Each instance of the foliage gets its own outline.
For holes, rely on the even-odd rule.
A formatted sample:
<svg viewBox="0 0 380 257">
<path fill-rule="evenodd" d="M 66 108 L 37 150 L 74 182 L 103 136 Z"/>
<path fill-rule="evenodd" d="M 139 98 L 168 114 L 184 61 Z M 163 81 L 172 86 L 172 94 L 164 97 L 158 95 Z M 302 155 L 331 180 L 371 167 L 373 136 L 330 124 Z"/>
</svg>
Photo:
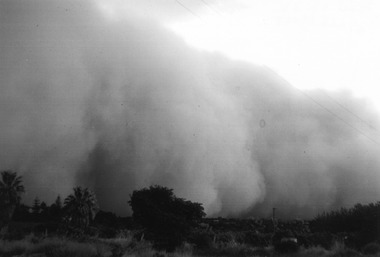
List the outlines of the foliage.
<svg viewBox="0 0 380 257">
<path fill-rule="evenodd" d="M 235 242 L 230 242 L 228 243 L 214 244 L 213 246 L 207 249 L 197 249 L 195 252 L 197 257 L 198 256 L 239 256 L 243 257 L 247 256 L 268 256 L 270 255 L 268 251 L 265 251 L 262 247 L 261 249 L 252 247 L 244 244 L 240 244 Z"/>
<path fill-rule="evenodd" d="M 32 221 L 32 214 L 29 212 L 30 208 L 30 207 L 24 204 L 19 204 L 16 208 L 13 216 L 13 220 L 17 221 L 28 222 Z"/>
<path fill-rule="evenodd" d="M 148 188 L 144 188 L 140 190 L 135 190 L 131 195 L 129 203 L 133 211 L 133 218 L 144 227 L 147 229 L 146 237 L 154 241 L 156 247 L 168 250 L 172 250 L 183 242 L 189 231 L 199 222 L 201 218 L 205 216 L 204 209 L 200 203 L 194 203 L 181 198 L 177 198 L 174 194 L 172 189 L 156 185 Z"/>
<path fill-rule="evenodd" d="M 371 243 L 370 243 L 364 246 L 362 251 L 363 251 L 364 254 L 374 254 L 372 255 L 380 253 L 380 244 L 373 242 Z"/>
<path fill-rule="evenodd" d="M 311 247 L 305 248 L 301 248 L 299 252 L 300 252 L 299 256 L 316 257 L 320 257 L 327 256 L 329 255 L 329 251 L 324 248 L 320 246 L 313 246 Z"/>
<path fill-rule="evenodd" d="M 1 173 L 0 190 L 0 199 L 2 204 L 10 204 L 19 203 L 21 199 L 21 193 L 24 193 L 24 187 L 22 184 L 22 178 L 21 176 L 17 176 L 17 173 L 12 171 L 2 171 Z"/>
<path fill-rule="evenodd" d="M 58 195 L 53 205 L 58 209 L 62 209 L 62 203 L 60 195 Z"/>
<path fill-rule="evenodd" d="M 242 241 L 239 242 L 241 242 L 249 245 L 258 247 L 261 246 L 269 246 L 271 241 L 272 234 L 270 233 L 257 233 L 254 231 L 248 231 L 243 234 Z"/>
<path fill-rule="evenodd" d="M 340 210 L 320 214 L 310 222 L 311 229 L 315 232 L 343 233 L 341 232 L 352 233 L 356 235 L 355 239 L 356 247 L 361 247 L 366 244 L 379 238 L 380 236 L 380 202 L 367 204 L 368 205 L 357 204 L 352 208 L 347 209 L 342 207 Z"/>
<path fill-rule="evenodd" d="M 55 201 L 49 207 L 44 201 L 40 202 L 39 198 L 36 197 L 34 201 L 32 207 L 30 207 L 24 204 L 19 204 L 16 208 L 13 217 L 14 220 L 20 222 L 31 222 L 54 223 L 60 223 L 62 220 L 63 212 L 63 208 L 60 196 L 58 196 Z"/>
<path fill-rule="evenodd" d="M 48 219 L 52 221 L 60 221 L 62 214 L 63 208 L 62 204 L 61 197 L 58 195 L 54 203 L 49 207 L 48 212 Z"/>
<path fill-rule="evenodd" d="M 298 242 L 295 237 L 294 233 L 290 230 L 279 230 L 274 234 L 272 239 L 275 251 L 279 253 L 294 253 L 298 251 L 299 247 Z"/>
<path fill-rule="evenodd" d="M 107 212 L 100 210 L 96 215 L 94 221 L 95 224 L 97 225 L 101 225 L 106 226 L 110 228 L 116 228 L 120 227 L 120 223 L 118 218 L 115 214 L 111 212 Z"/>
<path fill-rule="evenodd" d="M 1 171 L 0 190 L 0 228 L 5 224 L 7 224 L 11 219 L 13 214 L 16 207 L 20 202 L 21 198 L 21 194 L 25 192 L 24 187 L 22 184 L 22 177 L 17 175 L 17 173 L 12 171 Z"/>
<path fill-rule="evenodd" d="M 298 251 L 299 247 L 297 243 L 292 241 L 282 241 L 284 242 L 280 242 L 274 245 L 275 249 L 276 252 L 283 253 L 294 253 Z"/>
<path fill-rule="evenodd" d="M 94 218 L 99 209 L 99 208 L 95 194 L 87 188 L 76 187 L 73 189 L 74 193 L 70 195 L 65 199 L 64 204 L 65 217 L 67 222 L 72 225 L 81 230 L 86 229 Z"/>
<path fill-rule="evenodd" d="M 203 250 L 211 248 L 213 245 L 213 240 L 215 236 L 215 234 L 211 232 L 199 230 L 194 230 L 190 235 L 189 239 L 188 239 L 190 243 L 194 244 L 197 249 L 199 249 Z"/>
<path fill-rule="evenodd" d="M 344 244 L 336 242 L 335 244 L 330 251 L 331 252 L 329 255 L 329 256 L 334 257 L 358 257 L 362 255 L 358 252 L 350 248 L 347 248 Z"/>
<path fill-rule="evenodd" d="M 40 209 L 41 202 L 40 201 L 38 197 L 36 197 L 33 202 L 32 210 L 33 214 L 39 214 L 41 210 Z"/>
</svg>

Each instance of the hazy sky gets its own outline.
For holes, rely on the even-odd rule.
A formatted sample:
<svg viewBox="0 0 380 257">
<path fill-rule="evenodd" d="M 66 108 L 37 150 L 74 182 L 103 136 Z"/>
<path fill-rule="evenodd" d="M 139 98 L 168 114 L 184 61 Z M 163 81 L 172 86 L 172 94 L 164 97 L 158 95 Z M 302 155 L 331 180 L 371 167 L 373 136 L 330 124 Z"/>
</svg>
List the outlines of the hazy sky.
<svg viewBox="0 0 380 257">
<path fill-rule="evenodd" d="M 108 1 L 102 5 L 109 18 L 122 17 L 125 10 L 133 8 L 144 17 L 155 18 L 161 21 L 180 35 L 191 45 L 201 49 L 221 52 L 231 57 L 255 63 L 269 66 L 281 75 L 293 85 L 301 89 L 322 88 L 330 90 L 351 90 L 358 96 L 364 96 L 370 98 L 380 110 L 380 74 L 377 70 L 380 66 L 380 2 L 375 0 L 324 0 L 320 1 L 308 0 L 291 0 L 287 1 L 275 0 L 262 1 L 252 0 L 225 1 L 207 0 L 182 0 L 174 1 L 164 0 L 160 1 L 114 1 L 114 6 Z"/>
<path fill-rule="evenodd" d="M 379 59 L 376 2 L 292 1 L 210 1 L 164 0 L 160 1 L 52 0 L 2 0 L 0 7 L 0 170 L 13 169 L 23 176 L 26 189 L 24 201 L 30 203 L 37 195 L 42 201 L 52 202 L 59 193 L 63 198 L 78 184 L 95 190 L 102 209 L 124 215 L 132 212 L 127 204 L 129 193 L 155 183 L 172 188 L 177 195 L 203 204 L 208 215 L 237 216 L 268 216 L 274 206 L 282 217 L 311 217 L 322 211 L 360 203 L 378 201 L 380 193 L 380 115 L 375 106 L 379 100 L 377 91 Z"/>
</svg>

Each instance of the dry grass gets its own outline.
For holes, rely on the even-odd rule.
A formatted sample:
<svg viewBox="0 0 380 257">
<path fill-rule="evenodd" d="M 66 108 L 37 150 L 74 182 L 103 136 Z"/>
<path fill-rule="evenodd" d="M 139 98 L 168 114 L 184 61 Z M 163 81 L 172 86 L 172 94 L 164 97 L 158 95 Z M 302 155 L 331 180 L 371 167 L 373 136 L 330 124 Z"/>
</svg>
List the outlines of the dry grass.
<svg viewBox="0 0 380 257">
<path fill-rule="evenodd" d="M 26 249 L 31 249 L 33 244 L 30 242 L 25 240 L 11 241 L 6 241 L 0 240 L 0 256 L 11 256 L 20 255 L 26 252 L 28 250 Z"/>
<path fill-rule="evenodd" d="M 34 242 L 31 240 L 26 239 L 14 241 L 0 241 L 0 255 L 5 257 L 10 256 L 14 256 L 18 255 L 29 256 L 35 255 L 44 256 L 60 257 L 67 256 L 78 257 L 97 256 L 97 250 L 94 244 L 85 243 L 81 243 L 60 238 L 48 238 L 50 239 L 45 239 L 38 242 Z"/>
<path fill-rule="evenodd" d="M 380 257 L 380 254 L 376 255 L 366 255 L 364 254 L 349 248 L 347 248 L 343 245 L 338 243 L 336 243 L 332 248 L 331 250 L 327 250 L 322 247 L 311 247 L 306 249 L 302 248 L 296 253 L 291 254 L 279 255 L 274 255 L 272 256 L 293 257 L 360 257 L 366 257 L 364 256 L 373 257 Z"/>
<path fill-rule="evenodd" d="M 201 251 L 197 250 L 190 244 L 185 244 L 174 252 L 170 253 L 154 250 L 151 244 L 145 241 L 135 241 L 132 236 L 121 237 L 110 239 L 102 239 L 94 238 L 81 242 L 76 241 L 65 238 L 61 238 L 55 237 L 42 239 L 31 235 L 22 240 L 8 241 L 0 240 L 0 256 L 5 257 L 15 256 L 32 257 L 103 257 L 111 257 L 115 256 L 120 257 L 189 257 L 196 256 L 200 257 L 221 256 L 236 256 L 240 257 L 250 256 L 255 257 L 264 256 L 301 257 L 354 257 L 361 256 L 380 257 L 380 252 L 366 255 L 345 247 L 340 244 L 336 244 L 331 250 L 327 250 L 321 247 L 301 248 L 297 253 L 287 254 L 278 254 L 274 252 L 273 248 L 252 247 L 242 244 L 231 242 L 221 245 L 213 245 L 210 249 L 206 249 Z"/>
</svg>

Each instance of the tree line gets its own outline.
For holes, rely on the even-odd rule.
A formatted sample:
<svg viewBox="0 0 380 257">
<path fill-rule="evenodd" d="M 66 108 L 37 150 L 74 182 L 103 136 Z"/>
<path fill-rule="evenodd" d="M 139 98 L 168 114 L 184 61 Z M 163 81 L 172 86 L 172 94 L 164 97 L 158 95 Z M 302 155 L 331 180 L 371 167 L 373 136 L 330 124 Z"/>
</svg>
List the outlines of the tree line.
<svg viewBox="0 0 380 257">
<path fill-rule="evenodd" d="M 357 204 L 351 208 L 342 208 L 335 211 L 325 212 L 319 215 L 312 220 L 311 219 L 310 226 L 313 232 L 328 232 L 336 234 L 343 233 L 350 236 L 346 239 L 355 241 L 354 243 L 360 246 L 372 241 L 380 240 L 380 202 L 375 203 L 364 204 Z"/>
<path fill-rule="evenodd" d="M 94 218 L 99 209 L 95 194 L 87 188 L 77 187 L 73 189 L 73 193 L 66 197 L 63 204 L 62 203 L 60 196 L 58 196 L 55 202 L 49 207 L 44 202 L 40 202 L 38 198 L 35 199 L 32 208 L 32 212 L 30 213 L 29 208 L 25 205 L 20 204 L 21 199 L 25 189 L 22 183 L 22 177 L 15 172 L 7 170 L 1 172 L 0 189 L 0 229 L 6 227 L 14 217 L 17 219 L 31 219 L 28 221 L 43 221 L 52 220 L 61 221 L 66 224 L 80 229 L 86 228 Z"/>
<path fill-rule="evenodd" d="M 22 177 L 17 175 L 17 173 L 12 171 L 1 171 L 0 192 L 0 228 L 6 228 L 12 219 L 17 221 L 42 222 L 51 222 L 61 224 L 60 228 L 66 232 L 85 233 L 89 226 L 96 218 L 99 224 L 103 224 L 109 228 L 118 222 L 115 214 L 100 211 L 96 196 L 89 188 L 73 187 L 73 193 L 66 197 L 62 204 L 60 195 L 50 206 L 36 198 L 31 208 L 20 203 L 22 195 L 25 191 L 22 181 Z M 157 248 L 169 249 L 173 249 L 182 243 L 192 228 L 206 215 L 202 204 L 189 201 L 175 196 L 172 189 L 157 185 L 133 191 L 128 202 L 133 211 L 133 220 L 143 228 L 141 236 L 153 242 Z"/>
<path fill-rule="evenodd" d="M 190 234 L 196 230 L 206 215 L 202 204 L 176 197 L 172 189 L 156 185 L 133 191 L 128 202 L 133 212 L 132 218 L 121 218 L 110 212 L 101 211 L 95 195 L 89 188 L 74 187 L 73 192 L 62 201 L 60 195 L 50 206 L 36 198 L 31 208 L 20 203 L 22 195 L 25 191 L 22 181 L 22 177 L 11 171 L 2 171 L 0 185 L 0 228 L 6 228 L 12 219 L 19 221 L 35 222 L 59 224 L 61 230 L 66 233 L 75 233 L 84 234 L 88 232 L 91 227 L 101 227 L 107 232 L 110 238 L 114 235 L 111 230 L 116 231 L 129 222 L 134 226 L 141 230 L 140 237 L 153 242 L 155 247 L 168 250 L 172 250 L 183 242 L 192 240 Z M 324 235 L 322 239 L 326 239 L 326 235 L 333 234 L 337 235 L 341 234 L 348 240 L 347 244 L 360 248 L 367 243 L 380 240 L 380 202 L 364 205 L 358 204 L 351 208 L 341 208 L 340 210 L 322 213 L 308 223 L 311 231 L 310 235 Z"/>
</svg>

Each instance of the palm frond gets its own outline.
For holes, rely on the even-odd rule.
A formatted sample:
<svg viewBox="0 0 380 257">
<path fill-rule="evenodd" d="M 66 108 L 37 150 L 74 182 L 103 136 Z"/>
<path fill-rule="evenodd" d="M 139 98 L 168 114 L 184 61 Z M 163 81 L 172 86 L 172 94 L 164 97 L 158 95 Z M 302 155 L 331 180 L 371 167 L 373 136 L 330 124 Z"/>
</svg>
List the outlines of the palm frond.
<svg viewBox="0 0 380 257">
<path fill-rule="evenodd" d="M 93 218 L 99 209 L 95 194 L 87 188 L 77 187 L 73 189 L 74 193 L 70 195 L 65 199 L 64 203 L 64 207 L 68 216 L 70 221 L 76 225 L 82 227 L 82 228 L 86 227 Z"/>
</svg>

